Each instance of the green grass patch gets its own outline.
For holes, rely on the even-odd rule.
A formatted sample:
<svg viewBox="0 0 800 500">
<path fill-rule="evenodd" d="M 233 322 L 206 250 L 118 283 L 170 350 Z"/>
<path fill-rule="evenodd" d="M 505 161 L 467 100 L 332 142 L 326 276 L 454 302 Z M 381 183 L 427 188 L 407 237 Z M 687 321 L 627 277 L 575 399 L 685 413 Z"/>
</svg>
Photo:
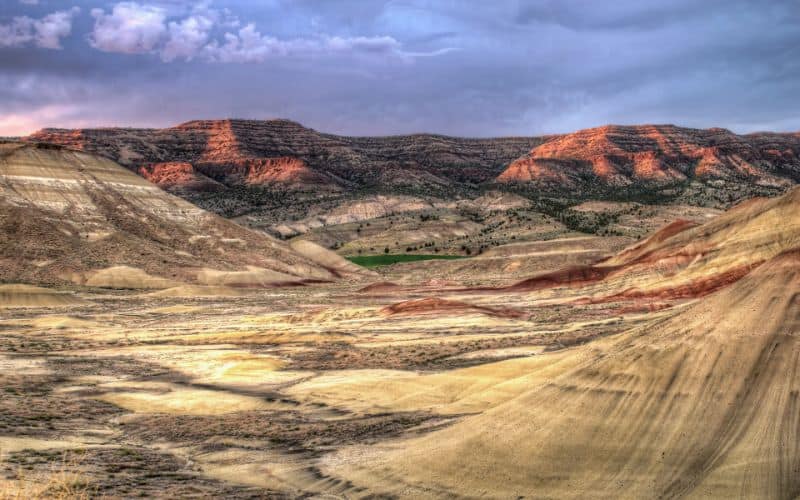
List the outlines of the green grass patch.
<svg viewBox="0 0 800 500">
<path fill-rule="evenodd" d="M 390 265 L 403 262 L 410 262 L 428 260 L 449 260 L 465 258 L 465 256 L 453 255 L 427 254 L 380 254 L 376 255 L 352 256 L 346 258 L 357 265 L 368 268 Z"/>
</svg>

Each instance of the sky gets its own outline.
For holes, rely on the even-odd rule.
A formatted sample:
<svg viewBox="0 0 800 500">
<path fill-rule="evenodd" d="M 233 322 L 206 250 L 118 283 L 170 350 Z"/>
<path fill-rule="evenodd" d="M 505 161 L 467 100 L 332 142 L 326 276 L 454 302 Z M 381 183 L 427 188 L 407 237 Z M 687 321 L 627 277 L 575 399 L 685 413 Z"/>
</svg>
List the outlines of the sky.
<svg viewBox="0 0 800 500">
<path fill-rule="evenodd" d="M 27 134 L 42 127 L 86 127 L 109 126 L 164 127 L 195 119 L 236 118 L 287 118 L 324 132 L 352 135 L 381 135 L 427 132 L 461 136 L 536 135 L 565 132 L 607 124 L 671 123 L 693 127 L 724 127 L 737 132 L 800 131 L 800 0 L 527 0 L 152 0 L 130 1 L 84 0 L 0 0 L 0 136 Z"/>
</svg>

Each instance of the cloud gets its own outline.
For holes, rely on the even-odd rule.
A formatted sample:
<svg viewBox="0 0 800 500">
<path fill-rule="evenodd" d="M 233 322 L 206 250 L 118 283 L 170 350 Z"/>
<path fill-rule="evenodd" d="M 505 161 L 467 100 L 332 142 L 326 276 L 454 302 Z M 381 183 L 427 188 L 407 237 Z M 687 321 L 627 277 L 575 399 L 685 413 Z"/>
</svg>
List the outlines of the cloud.
<svg viewBox="0 0 800 500">
<path fill-rule="evenodd" d="M 115 5 L 110 13 L 106 14 L 103 9 L 92 9 L 91 14 L 95 19 L 95 25 L 89 39 L 92 47 L 105 52 L 132 54 L 152 52 L 166 38 L 168 30 L 166 24 L 167 14 L 163 8 L 147 5 L 141 5 L 134 2 L 123 2 Z"/>
<path fill-rule="evenodd" d="M 397 40 L 390 36 L 368 37 L 359 36 L 357 37 L 345 38 L 336 36 L 334 37 L 326 38 L 324 44 L 327 49 L 338 52 L 350 52 L 355 51 L 379 54 L 389 54 L 402 52 L 402 46 Z"/>
<path fill-rule="evenodd" d="M 67 11 L 60 11 L 47 15 L 43 19 L 34 22 L 35 38 L 36 45 L 43 48 L 56 49 L 61 49 L 60 40 L 70 35 L 72 28 L 72 23 L 73 17 L 81 11 L 78 7 L 74 7 Z"/>
<path fill-rule="evenodd" d="M 429 52 L 414 52 L 404 51 L 402 45 L 396 38 L 384 35 L 372 36 L 333 36 L 325 34 L 284 39 L 261 33 L 253 22 L 240 27 L 240 20 L 227 9 L 219 10 L 211 8 L 209 2 L 197 4 L 189 16 L 172 18 L 164 7 L 133 2 L 125 2 L 114 5 L 110 13 L 100 9 L 94 9 L 90 12 L 95 19 L 95 25 L 89 41 L 94 48 L 107 52 L 130 54 L 155 53 L 166 63 L 178 60 L 190 61 L 196 58 L 215 63 L 262 63 L 271 58 L 292 56 L 297 57 L 315 57 L 327 55 L 376 56 L 408 60 L 413 58 L 443 55 L 453 50 L 448 48 Z M 235 32 L 224 31 L 230 28 L 240 28 Z"/>
<path fill-rule="evenodd" d="M 0 24 L 0 47 L 21 47 L 32 43 L 37 47 L 49 49 L 61 49 L 61 39 L 67 37 L 71 33 L 73 17 L 81 11 L 77 6 L 72 9 L 54 12 L 39 19 L 34 19 L 27 16 L 20 16 L 14 17 L 9 24 Z"/>
<path fill-rule="evenodd" d="M 168 40 L 160 52 L 162 60 L 168 62 L 178 59 L 192 60 L 208 42 L 211 31 L 215 24 L 215 20 L 211 16 L 200 14 L 193 15 L 179 22 L 170 22 L 168 28 L 169 35 Z"/>
<path fill-rule="evenodd" d="M 407 57 L 399 41 L 389 36 L 365 37 L 361 36 L 357 37 L 322 36 L 318 38 L 301 38 L 289 40 L 280 40 L 274 37 L 263 35 L 257 31 L 253 24 L 248 24 L 239 30 L 237 34 L 226 33 L 223 45 L 213 41 L 203 49 L 208 61 L 222 63 L 261 63 L 272 57 L 299 56 L 313 56 L 337 54 L 354 55 L 368 55 Z"/>
</svg>

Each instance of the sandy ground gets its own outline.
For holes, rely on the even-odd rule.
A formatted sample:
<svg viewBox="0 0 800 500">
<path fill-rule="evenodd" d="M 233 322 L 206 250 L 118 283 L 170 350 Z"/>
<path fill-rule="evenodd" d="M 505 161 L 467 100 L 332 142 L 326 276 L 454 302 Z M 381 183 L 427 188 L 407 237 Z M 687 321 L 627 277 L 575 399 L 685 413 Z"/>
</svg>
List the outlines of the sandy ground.
<svg viewBox="0 0 800 500">
<path fill-rule="evenodd" d="M 166 492 L 242 498 L 320 493 L 351 496 L 379 493 L 321 469 L 337 452 L 354 447 L 394 443 L 436 432 L 521 394 L 531 373 L 570 363 L 572 346 L 657 319 L 659 315 L 616 315 L 606 305 L 564 306 L 540 294 L 449 294 L 425 286 L 378 295 L 360 292 L 361 283 L 264 290 L 186 287 L 163 291 L 113 292 L 87 288 L 69 290 L 69 303 L 29 302 L 3 309 L 0 325 L 3 398 L 0 404 L 0 469 L 6 485 L 39 480 L 66 466 L 94 493 L 123 497 Z M 390 315 L 386 306 L 432 296 L 469 304 L 473 308 Z M 510 304 L 525 315 L 505 316 L 492 311 Z"/>
<path fill-rule="evenodd" d="M 699 227 L 689 223 L 666 229 L 598 264 L 525 280 L 522 286 L 501 286 L 524 276 L 510 270 L 505 280 L 496 265 L 509 258 L 526 259 L 542 272 L 558 267 L 552 255 L 608 254 L 621 243 L 610 238 L 569 238 L 499 247 L 484 257 L 460 261 L 457 272 L 426 261 L 381 270 L 369 287 L 363 280 L 269 289 L 235 288 L 226 283 L 122 291 L 79 286 L 56 290 L 11 284 L 0 289 L 0 332 L 0 497 L 61 496 L 271 498 L 475 498 L 675 498 L 795 498 L 800 490 L 800 377 L 800 311 L 799 190 L 782 198 L 750 202 Z"/>
</svg>

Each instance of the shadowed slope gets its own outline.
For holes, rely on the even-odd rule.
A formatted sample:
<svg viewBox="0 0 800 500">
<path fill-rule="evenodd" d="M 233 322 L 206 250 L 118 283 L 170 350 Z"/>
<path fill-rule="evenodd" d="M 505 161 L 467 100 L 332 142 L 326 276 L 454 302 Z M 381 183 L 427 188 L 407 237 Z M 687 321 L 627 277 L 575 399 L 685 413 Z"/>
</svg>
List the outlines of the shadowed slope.
<svg viewBox="0 0 800 500">
<path fill-rule="evenodd" d="M 530 390 L 478 416 L 470 417 L 447 429 L 356 460 L 332 463 L 334 472 L 379 490 L 406 496 L 443 494 L 472 495 L 478 492 L 502 499 L 519 495 L 552 498 L 733 497 L 756 498 L 795 498 L 800 492 L 800 335 L 800 252 L 795 250 L 778 256 L 731 287 L 709 297 L 660 324 L 596 342 L 575 351 L 579 364 L 558 373 L 531 379 Z"/>
<path fill-rule="evenodd" d="M 474 305 L 465 302 L 432 297 L 422 299 L 410 300 L 397 303 L 383 308 L 382 312 L 388 316 L 407 315 L 417 316 L 420 315 L 440 315 L 445 316 L 450 315 L 483 314 L 494 317 L 515 318 L 522 318 L 526 316 L 524 312 L 510 308 L 497 308 Z"/>
</svg>

